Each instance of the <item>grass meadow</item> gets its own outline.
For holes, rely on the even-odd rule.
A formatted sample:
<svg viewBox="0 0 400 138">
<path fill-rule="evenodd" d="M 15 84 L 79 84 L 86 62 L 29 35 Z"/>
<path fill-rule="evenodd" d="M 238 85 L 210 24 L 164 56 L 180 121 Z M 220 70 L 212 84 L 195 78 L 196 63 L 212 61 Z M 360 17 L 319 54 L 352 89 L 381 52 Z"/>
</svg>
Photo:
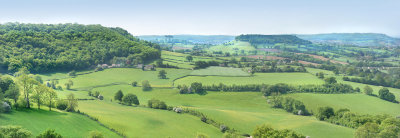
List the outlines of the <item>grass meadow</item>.
<svg viewBox="0 0 400 138">
<path fill-rule="evenodd" d="M 286 95 L 298 100 L 302 101 L 309 110 L 316 111 L 319 107 L 328 106 L 332 107 L 336 110 L 341 108 L 345 108 L 349 109 L 353 112 L 364 114 L 371 114 L 375 115 L 382 114 L 386 114 L 394 116 L 394 117 L 400 115 L 400 104 L 393 103 L 379 99 L 379 98 L 362 94 L 324 94 L 302 93 L 297 93 L 293 94 Z"/>
<path fill-rule="evenodd" d="M 14 125 L 21 126 L 26 129 L 32 132 L 33 136 L 36 136 L 42 133 L 46 130 L 52 128 L 50 129 L 55 129 L 56 132 L 60 134 L 64 137 L 89 137 L 91 131 L 99 131 L 106 137 L 111 137 L 116 138 L 120 136 L 104 127 L 92 120 L 85 116 L 75 113 L 63 112 L 53 111 L 49 111 L 45 110 L 40 110 L 36 109 L 28 110 L 20 110 L 14 111 L 8 114 L 0 114 L 0 124 Z"/>
<path fill-rule="evenodd" d="M 189 85 L 194 82 L 200 82 L 204 85 L 210 85 L 214 84 L 217 85 L 221 83 L 228 85 L 233 85 L 233 84 L 237 85 L 254 84 L 268 84 L 285 83 L 294 85 L 307 84 L 323 84 L 324 82 L 316 77 L 308 73 L 256 73 L 252 76 L 248 77 L 237 77 L 215 76 L 190 76 L 179 79 L 175 81 L 174 85 L 184 84 Z"/>
<path fill-rule="evenodd" d="M 291 129 L 312 137 L 352 137 L 354 130 L 350 128 L 334 125 L 329 123 L 316 120 L 314 117 L 309 117 L 293 115 L 282 110 L 270 108 L 262 94 L 257 92 L 210 92 L 206 95 L 189 94 L 183 95 L 178 93 L 177 89 L 164 89 L 156 88 L 151 91 L 143 92 L 140 87 L 134 87 L 126 85 L 119 85 L 111 86 L 93 89 L 96 91 L 100 91 L 103 96 L 104 94 L 105 101 L 109 102 L 117 90 L 122 90 L 125 94 L 130 93 L 136 94 L 142 104 L 146 104 L 149 99 L 155 98 L 165 101 L 168 105 L 177 106 L 182 106 L 203 112 L 204 113 L 211 118 L 219 121 L 229 126 L 238 130 L 242 133 L 251 134 L 254 128 L 258 125 L 265 124 L 263 123 L 269 124 L 278 129 L 282 129 L 286 128 Z M 81 110 L 86 112 L 84 108 L 81 105 Z M 93 106 L 88 109 L 93 110 Z M 100 108 L 98 112 L 103 112 Z"/>
<path fill-rule="evenodd" d="M 250 76 L 250 74 L 244 71 L 240 68 L 223 67 L 219 67 L 211 66 L 213 67 L 209 67 L 205 69 L 203 69 L 195 70 L 190 73 L 190 75 L 197 76 Z"/>
</svg>

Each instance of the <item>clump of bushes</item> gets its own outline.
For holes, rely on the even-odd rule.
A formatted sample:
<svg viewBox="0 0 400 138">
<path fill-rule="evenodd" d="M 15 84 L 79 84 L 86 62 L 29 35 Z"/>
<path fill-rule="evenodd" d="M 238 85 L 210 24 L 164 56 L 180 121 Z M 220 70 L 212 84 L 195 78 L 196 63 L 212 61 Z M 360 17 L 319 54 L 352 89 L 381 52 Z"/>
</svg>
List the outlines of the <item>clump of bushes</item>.
<svg viewBox="0 0 400 138">
<path fill-rule="evenodd" d="M 303 103 L 303 102 L 294 99 L 290 97 L 285 97 L 273 94 L 275 95 L 271 96 L 268 100 L 268 103 L 274 108 L 281 108 L 287 111 L 288 112 L 292 113 L 296 115 L 311 115 Z"/>
<path fill-rule="evenodd" d="M 68 106 L 68 102 L 64 100 L 58 100 L 56 103 L 56 108 L 60 110 L 65 110 Z"/>
<path fill-rule="evenodd" d="M 49 129 L 47 130 L 41 134 L 36 137 L 37 138 L 62 138 L 62 136 L 60 134 L 56 133 L 54 129 Z"/>
<path fill-rule="evenodd" d="M 130 93 L 128 94 L 123 96 L 122 100 L 123 104 L 130 106 L 133 104 L 138 105 L 140 104 L 138 99 L 136 95 Z"/>
<path fill-rule="evenodd" d="M 0 137 L 9 138 L 7 137 L 18 138 L 27 138 L 32 136 L 32 133 L 29 131 L 25 129 L 24 129 L 20 126 L 0 126 Z"/>
<path fill-rule="evenodd" d="M 145 91 L 150 91 L 152 88 L 148 80 L 144 80 L 143 82 L 142 80 L 142 90 Z"/>
<path fill-rule="evenodd" d="M 282 130 L 278 130 L 274 129 L 270 126 L 263 124 L 265 125 L 257 126 L 255 129 L 252 134 L 253 137 L 258 138 L 276 137 L 289 138 L 306 138 L 305 136 L 297 133 L 291 130 L 286 129 Z"/>
<path fill-rule="evenodd" d="M 148 103 L 148 107 L 156 109 L 161 109 L 166 110 L 167 108 L 167 106 L 165 102 L 163 101 L 161 101 L 157 99 L 152 98 L 154 99 L 149 100 Z"/>
</svg>

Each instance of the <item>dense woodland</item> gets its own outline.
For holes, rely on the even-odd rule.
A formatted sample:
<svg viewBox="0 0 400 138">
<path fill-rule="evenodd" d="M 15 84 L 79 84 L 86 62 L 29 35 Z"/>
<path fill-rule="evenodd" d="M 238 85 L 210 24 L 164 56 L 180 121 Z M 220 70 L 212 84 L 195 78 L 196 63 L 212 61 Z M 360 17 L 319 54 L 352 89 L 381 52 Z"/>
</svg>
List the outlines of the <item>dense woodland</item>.
<svg viewBox="0 0 400 138">
<path fill-rule="evenodd" d="M 282 43 L 286 44 L 290 44 L 303 45 L 310 44 L 312 43 L 306 40 L 300 39 L 297 37 L 293 35 L 261 35 L 249 34 L 247 35 L 241 35 L 236 37 L 235 40 L 239 41 L 243 41 L 248 42 L 253 45 L 273 44 Z"/>
<path fill-rule="evenodd" d="M 140 63 L 147 60 L 156 59 L 160 57 L 160 52 L 158 44 L 156 44 L 140 40 L 130 35 L 127 31 L 120 28 L 109 28 L 97 25 L 63 24 L 30 24 L 8 23 L 0 25 L 0 66 L 11 72 L 15 72 L 22 67 L 26 67 L 32 72 L 43 72 L 65 70 L 82 69 L 99 64 L 107 63 L 115 57 L 128 57 L 130 64 L 135 63 Z M 138 62 L 134 60 L 139 59 Z"/>
</svg>

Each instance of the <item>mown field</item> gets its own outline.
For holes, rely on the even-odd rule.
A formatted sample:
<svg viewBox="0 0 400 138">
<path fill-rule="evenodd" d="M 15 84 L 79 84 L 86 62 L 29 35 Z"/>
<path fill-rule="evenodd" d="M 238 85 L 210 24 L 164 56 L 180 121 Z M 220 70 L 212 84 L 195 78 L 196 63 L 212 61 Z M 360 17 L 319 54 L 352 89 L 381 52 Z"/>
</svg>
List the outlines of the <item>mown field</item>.
<svg viewBox="0 0 400 138">
<path fill-rule="evenodd" d="M 250 74 L 244 71 L 240 68 L 222 67 L 209 67 L 205 69 L 203 69 L 195 70 L 190 73 L 190 75 L 197 76 L 250 76 Z"/>
<path fill-rule="evenodd" d="M 36 136 L 42 133 L 48 129 L 55 129 L 55 131 L 65 137 L 89 137 L 91 131 L 99 131 L 106 137 L 111 137 L 116 138 L 120 136 L 113 132 L 107 129 L 96 122 L 92 120 L 85 116 L 75 113 L 62 112 L 54 111 L 47 111 L 47 109 L 43 110 L 34 109 L 28 110 L 14 111 L 8 114 L 0 114 L 0 125 L 14 125 L 21 126 L 26 129 L 32 132 L 33 136 Z"/>
<path fill-rule="evenodd" d="M 180 114 L 170 111 L 162 110 L 158 110 L 147 108 L 140 107 L 124 106 L 114 103 L 103 101 L 79 101 L 79 110 L 86 113 L 99 119 L 99 121 L 115 129 L 120 132 L 124 133 L 128 137 L 195 137 L 197 133 L 201 133 L 206 134 L 211 137 L 221 137 L 222 133 L 216 128 L 210 125 L 204 123 L 200 121 L 200 118 L 196 117 L 186 114 Z M 146 102 L 141 100 L 142 104 L 146 104 Z"/>
<path fill-rule="evenodd" d="M 161 57 L 163 61 L 164 64 L 167 64 L 175 66 L 181 68 L 186 69 L 190 69 L 194 68 L 194 62 L 199 61 L 209 61 L 213 60 L 218 61 L 222 61 L 222 59 L 220 59 L 209 57 L 195 56 L 191 56 L 193 57 L 193 61 L 191 62 L 187 61 L 186 56 L 188 56 L 188 54 L 184 54 L 175 52 L 166 51 L 162 51 L 161 54 L 162 54 Z"/>
<path fill-rule="evenodd" d="M 179 79 L 175 81 L 174 85 L 185 84 L 185 85 L 189 85 L 194 82 L 200 82 L 204 85 L 210 85 L 214 84 L 217 85 L 221 83 L 228 85 L 233 85 L 233 84 L 237 85 L 254 84 L 269 84 L 284 83 L 296 85 L 305 84 L 323 84 L 324 82 L 316 77 L 308 73 L 256 73 L 252 76 L 248 77 L 237 77 L 215 76 L 190 76 Z"/>
<path fill-rule="evenodd" d="M 172 80 L 189 74 L 192 70 L 176 69 L 159 69 L 156 71 L 142 71 L 141 69 L 123 68 L 111 68 L 106 70 L 88 74 L 83 75 L 79 75 L 74 78 L 62 79 L 58 82 L 63 86 L 69 79 L 73 81 L 74 85 L 70 88 L 81 90 L 89 90 L 95 87 L 111 85 L 120 84 L 129 84 L 133 82 L 133 81 L 137 81 L 140 87 L 142 80 L 148 80 L 153 87 L 172 87 Z M 158 70 L 165 70 L 167 73 L 167 79 L 158 79 Z"/>
<path fill-rule="evenodd" d="M 151 91 L 143 92 L 140 87 L 134 87 L 126 85 L 115 86 L 111 86 L 93 89 L 96 91 L 100 91 L 105 97 L 105 101 L 109 101 L 118 90 L 121 90 L 125 93 L 133 93 L 137 95 L 142 104 L 146 104 L 147 100 L 154 98 L 165 101 L 169 105 L 178 106 L 182 106 L 200 111 L 204 113 L 208 116 L 238 130 L 242 133 L 251 134 L 254 128 L 258 125 L 266 123 L 271 125 L 275 128 L 280 129 L 285 129 L 283 128 L 291 129 L 312 137 L 352 137 L 354 130 L 352 129 L 316 120 L 314 117 L 296 116 L 279 109 L 273 109 L 269 107 L 261 93 L 253 92 L 210 92 L 206 95 L 189 94 L 183 95 L 178 93 L 177 89 L 160 89 L 156 88 Z"/>
<path fill-rule="evenodd" d="M 362 94 L 323 94 L 301 93 L 297 93 L 293 94 L 286 95 L 298 100 L 302 101 L 309 110 L 316 111 L 319 107 L 328 106 L 332 107 L 336 110 L 343 108 L 349 109 L 353 112 L 364 114 L 371 114 L 375 115 L 382 114 L 386 114 L 394 116 L 394 117 L 400 115 L 400 104 L 398 104 L 382 100 L 376 97 L 366 95 Z"/>
</svg>

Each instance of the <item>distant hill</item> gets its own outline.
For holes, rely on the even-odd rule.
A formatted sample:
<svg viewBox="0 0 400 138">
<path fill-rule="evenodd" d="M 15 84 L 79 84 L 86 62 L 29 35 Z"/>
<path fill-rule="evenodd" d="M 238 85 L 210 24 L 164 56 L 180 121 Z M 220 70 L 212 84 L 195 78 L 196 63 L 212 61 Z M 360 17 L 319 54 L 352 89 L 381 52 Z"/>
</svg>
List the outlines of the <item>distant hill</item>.
<svg viewBox="0 0 400 138">
<path fill-rule="evenodd" d="M 22 67 L 26 67 L 32 72 L 41 72 L 63 70 L 84 69 L 91 66 L 108 62 L 115 57 L 126 57 L 131 61 L 135 59 L 145 60 L 156 59 L 160 57 L 159 45 L 138 39 L 133 36 L 123 29 L 119 28 L 110 28 L 99 25 L 62 24 L 31 24 L 7 23 L 5 24 L 0 24 L 0 67 L 12 72 L 18 71 Z"/>
<path fill-rule="evenodd" d="M 235 40 L 240 41 L 248 42 L 253 45 L 258 45 L 271 44 L 271 45 L 279 43 L 288 44 L 298 44 L 300 45 L 311 44 L 311 42 L 306 40 L 301 39 L 294 35 L 267 35 L 251 34 L 247 34 L 245 35 L 241 35 L 236 37 Z"/>
<path fill-rule="evenodd" d="M 331 33 L 329 34 L 323 34 L 303 35 L 296 35 L 300 38 L 311 41 L 317 43 L 323 43 L 334 44 L 347 45 L 368 46 L 399 46 L 400 44 L 400 39 L 391 37 L 384 34 L 372 33 Z"/>
<path fill-rule="evenodd" d="M 234 40 L 235 36 L 223 35 L 143 35 L 141 36 L 136 36 L 139 38 L 143 40 L 154 42 L 167 42 L 165 41 L 172 42 L 181 42 L 183 41 L 187 43 L 194 44 L 219 44 L 227 42 Z"/>
</svg>

